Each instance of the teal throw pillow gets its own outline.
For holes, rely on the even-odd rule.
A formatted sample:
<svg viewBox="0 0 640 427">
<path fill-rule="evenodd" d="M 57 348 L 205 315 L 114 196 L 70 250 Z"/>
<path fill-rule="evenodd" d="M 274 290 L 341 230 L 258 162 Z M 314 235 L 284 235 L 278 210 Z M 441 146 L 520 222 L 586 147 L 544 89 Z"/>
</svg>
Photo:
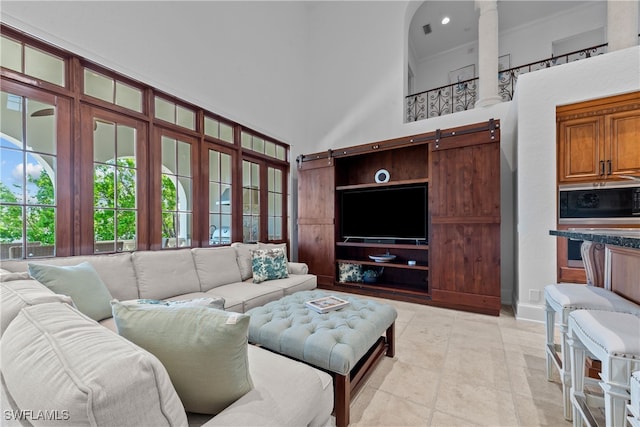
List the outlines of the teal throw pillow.
<svg viewBox="0 0 640 427">
<path fill-rule="evenodd" d="M 111 317 L 111 309 L 110 302 L 112 297 L 108 289 L 95 270 L 89 262 L 84 262 L 74 266 L 57 266 L 44 264 L 28 263 L 29 275 L 56 293 L 70 296 L 78 310 L 89 317 L 97 321 Z"/>
<path fill-rule="evenodd" d="M 253 250 L 252 253 L 252 261 L 253 283 L 260 283 L 269 280 L 287 278 L 288 276 L 287 261 L 284 250 L 280 248 L 273 249 Z"/>
<path fill-rule="evenodd" d="M 165 367 L 186 411 L 205 414 L 216 414 L 252 389 L 253 385 L 249 370 L 248 355 L 248 339 L 249 315 L 227 312 L 211 308 L 190 306 L 153 304 L 126 304 L 113 300 L 112 304 L 114 320 L 119 334 L 155 355 Z"/>
</svg>

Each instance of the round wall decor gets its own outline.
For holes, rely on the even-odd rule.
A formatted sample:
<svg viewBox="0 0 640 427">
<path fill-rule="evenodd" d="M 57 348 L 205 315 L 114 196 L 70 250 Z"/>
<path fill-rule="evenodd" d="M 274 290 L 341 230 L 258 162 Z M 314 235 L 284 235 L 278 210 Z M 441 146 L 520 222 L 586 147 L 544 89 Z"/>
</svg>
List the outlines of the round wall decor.
<svg viewBox="0 0 640 427">
<path fill-rule="evenodd" d="M 385 169 L 379 169 L 375 174 L 375 182 L 378 183 L 385 183 L 389 182 L 390 178 L 390 173 Z"/>
</svg>

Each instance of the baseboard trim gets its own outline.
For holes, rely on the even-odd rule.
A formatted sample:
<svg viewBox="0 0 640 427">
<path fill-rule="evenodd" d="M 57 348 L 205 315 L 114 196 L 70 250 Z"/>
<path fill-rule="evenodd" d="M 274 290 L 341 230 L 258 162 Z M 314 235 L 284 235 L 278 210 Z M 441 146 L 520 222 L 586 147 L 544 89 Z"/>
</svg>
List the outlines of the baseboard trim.
<svg viewBox="0 0 640 427">
<path fill-rule="evenodd" d="M 521 303 L 515 303 L 515 315 L 518 320 L 525 320 L 542 323 L 545 323 L 546 315 L 545 305 L 536 305 Z"/>
</svg>

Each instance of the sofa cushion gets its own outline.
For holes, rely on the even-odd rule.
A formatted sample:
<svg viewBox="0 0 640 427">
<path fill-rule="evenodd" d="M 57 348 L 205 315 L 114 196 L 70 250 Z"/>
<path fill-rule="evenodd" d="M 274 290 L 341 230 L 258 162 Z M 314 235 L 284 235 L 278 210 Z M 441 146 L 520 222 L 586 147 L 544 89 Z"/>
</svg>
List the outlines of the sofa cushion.
<svg viewBox="0 0 640 427">
<path fill-rule="evenodd" d="M 280 248 L 274 248 L 274 249 L 252 250 L 252 265 L 253 283 L 260 283 L 269 280 L 280 279 L 288 277 L 288 273 L 286 257 L 284 250 Z"/>
<path fill-rule="evenodd" d="M 331 425 L 330 419 L 334 401 L 333 383 L 330 375 L 303 363 L 282 356 L 250 344 L 249 349 L 249 357 L 251 373 L 255 386 L 252 390 L 209 421 L 202 427 L 225 426 L 320 426 Z M 189 415 L 190 422 L 195 417 Z M 194 424 L 199 421 L 194 419 Z"/>
<path fill-rule="evenodd" d="M 74 266 L 58 266 L 43 264 L 35 264 L 29 263 L 29 272 L 32 277 L 49 288 L 56 293 L 67 295 L 71 297 L 78 310 L 97 321 L 111 317 L 110 301 L 112 297 L 106 286 L 90 263 L 84 262 Z"/>
<path fill-rule="evenodd" d="M 67 419 L 59 425 L 164 426 L 187 425 L 186 414 L 164 367 L 155 356 L 96 323 L 67 304 L 49 303 L 24 308 L 6 330 L 0 341 L 2 370 L 7 390 L 18 407 L 23 410 L 43 411 L 60 410 Z M 52 424 L 43 419 L 39 423 L 32 421 L 34 425 Z"/>
<path fill-rule="evenodd" d="M 139 297 L 135 272 L 131 260 L 131 253 L 127 252 L 125 253 L 61 257 L 56 257 L 39 260 L 11 260 L 3 261 L 3 267 L 11 271 L 19 272 L 28 270 L 28 264 L 45 264 L 61 266 L 70 266 L 79 264 L 83 262 L 89 262 L 94 268 L 111 293 L 112 297 L 122 300 L 134 299 Z"/>
<path fill-rule="evenodd" d="M 0 274 L 0 282 L 6 282 L 18 280 L 27 280 L 31 279 L 30 275 L 26 272 L 15 272 L 1 271 Z"/>
<path fill-rule="evenodd" d="M 287 278 L 270 280 L 259 285 L 282 289 L 284 295 L 289 295 L 299 291 L 312 290 L 317 289 L 317 278 L 315 275 L 307 274 L 298 274 L 294 275 L 289 275 Z"/>
<path fill-rule="evenodd" d="M 166 368 L 175 388 L 187 411 L 199 413 L 216 414 L 253 388 L 247 358 L 247 336 L 249 317 L 243 314 L 231 313 L 209 308 L 168 306 L 147 304 L 143 305 L 127 305 L 112 301 L 115 322 L 119 333 L 157 356 Z"/>
<path fill-rule="evenodd" d="M 147 299 L 166 299 L 181 294 L 200 291 L 200 286 L 190 248 L 181 250 L 145 251 L 133 252 L 132 257 L 138 280 L 139 297 Z"/>
<path fill-rule="evenodd" d="M 240 270 L 241 274 L 241 280 L 243 281 L 248 279 L 252 277 L 252 260 L 251 251 L 259 248 L 257 244 L 250 244 L 238 242 L 235 242 L 230 245 L 236 250 L 236 256 L 237 264 Z"/>
<path fill-rule="evenodd" d="M 29 278 L 9 281 L 0 283 L 0 313 L 1 317 L 0 324 L 0 335 L 2 335 L 8 326 L 23 308 L 39 304 L 54 302 L 61 302 L 73 305 L 72 299 L 68 296 L 55 293 L 37 281 Z M 29 277 L 27 273 L 12 273 L 16 275 L 26 275 Z"/>
<path fill-rule="evenodd" d="M 252 308 L 263 305 L 271 301 L 276 300 L 284 296 L 284 292 L 282 288 L 270 286 L 268 282 L 261 284 L 255 284 L 250 281 L 253 279 L 249 279 L 245 282 L 238 282 L 222 286 L 215 289 L 215 293 L 225 298 L 226 304 L 226 310 L 231 311 L 240 311 L 244 312 Z M 242 311 L 231 307 L 236 305 L 239 300 L 242 301 Z"/>
<path fill-rule="evenodd" d="M 205 292 L 222 285 L 241 281 L 241 277 L 240 270 L 237 263 L 237 254 L 235 249 L 230 247 L 218 247 L 216 248 L 194 248 L 191 250 L 197 274 L 199 278 L 201 290 Z"/>
<path fill-rule="evenodd" d="M 258 249 L 262 250 L 267 249 L 280 249 L 284 252 L 285 260 L 287 263 L 288 261 L 287 248 L 287 244 L 285 243 L 268 243 L 258 242 L 257 245 L 258 245 Z"/>
</svg>

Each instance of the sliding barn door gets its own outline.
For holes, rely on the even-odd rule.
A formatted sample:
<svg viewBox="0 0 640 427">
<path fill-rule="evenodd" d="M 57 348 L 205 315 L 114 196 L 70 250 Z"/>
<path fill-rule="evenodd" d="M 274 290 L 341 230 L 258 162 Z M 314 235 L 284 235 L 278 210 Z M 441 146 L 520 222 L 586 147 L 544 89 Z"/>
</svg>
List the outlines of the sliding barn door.
<svg viewBox="0 0 640 427">
<path fill-rule="evenodd" d="M 499 131 L 482 130 L 476 133 L 443 139 L 437 144 L 431 143 L 432 168 L 430 182 L 431 237 L 430 242 L 430 279 L 433 302 L 440 305 L 489 314 L 498 315 L 500 310 L 500 156 Z"/>
<path fill-rule="evenodd" d="M 335 171 L 333 159 L 321 159 L 301 162 L 298 171 L 298 253 L 299 261 L 308 264 L 310 273 L 317 275 L 318 284 L 325 287 L 334 285 L 335 277 Z"/>
</svg>

